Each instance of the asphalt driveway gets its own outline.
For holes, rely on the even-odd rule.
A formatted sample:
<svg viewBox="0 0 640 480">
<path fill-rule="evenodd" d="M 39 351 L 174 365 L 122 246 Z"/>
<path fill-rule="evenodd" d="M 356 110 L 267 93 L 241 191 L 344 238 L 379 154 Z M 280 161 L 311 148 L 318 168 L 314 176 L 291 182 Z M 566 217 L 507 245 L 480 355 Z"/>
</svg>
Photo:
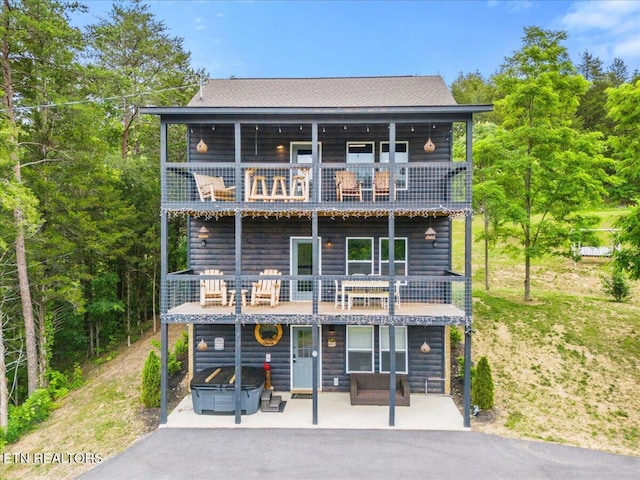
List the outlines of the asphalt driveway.
<svg viewBox="0 0 640 480">
<path fill-rule="evenodd" d="M 101 463 L 80 477 L 84 479 L 187 479 L 191 480 L 206 479 L 350 479 L 414 479 L 423 478 L 445 480 L 558 479 L 613 480 L 640 479 L 640 457 L 630 457 L 546 443 L 515 440 L 474 432 L 307 429 L 177 429 L 161 428 L 138 441 L 122 453 Z"/>
</svg>

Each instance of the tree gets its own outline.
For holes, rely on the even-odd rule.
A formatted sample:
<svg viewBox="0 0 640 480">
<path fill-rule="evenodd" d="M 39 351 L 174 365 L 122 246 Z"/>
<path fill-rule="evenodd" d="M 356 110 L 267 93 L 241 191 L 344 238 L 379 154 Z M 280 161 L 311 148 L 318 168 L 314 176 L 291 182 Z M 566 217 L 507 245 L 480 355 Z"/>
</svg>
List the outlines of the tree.
<svg viewBox="0 0 640 480">
<path fill-rule="evenodd" d="M 90 42 L 89 58 L 92 62 L 95 92 L 99 91 L 106 96 L 122 96 L 119 101 L 105 101 L 106 110 L 114 121 L 110 127 L 119 134 L 121 141 L 121 157 L 126 159 L 134 139 L 132 135 L 141 101 L 162 104 L 171 93 L 175 94 L 172 90 L 192 84 L 196 75 L 189 66 L 190 54 L 183 50 L 181 38 L 168 36 L 165 24 L 155 20 L 148 7 L 139 0 L 134 0 L 127 6 L 114 3 L 108 18 L 88 27 L 88 35 Z"/>
<path fill-rule="evenodd" d="M 511 201 L 505 214 L 512 227 L 502 229 L 503 236 L 518 241 L 517 253 L 524 255 L 524 301 L 531 301 L 531 263 L 533 259 L 548 254 L 562 254 L 570 231 L 579 226 L 582 220 L 575 213 L 580 207 L 599 200 L 606 194 L 603 184 L 608 178 L 604 169 L 608 163 L 603 155 L 604 145 L 598 133 L 582 133 L 575 128 L 573 123 L 580 96 L 587 90 L 587 81 L 577 74 L 562 43 L 566 38 L 566 33 L 546 31 L 536 27 L 526 27 L 521 50 L 508 59 L 494 79 L 501 99 L 496 102 L 496 109 L 503 119 L 502 130 L 497 141 L 503 147 L 497 180 Z"/>
<path fill-rule="evenodd" d="M 490 247 L 495 246 L 499 237 L 500 230 L 505 220 L 505 211 L 508 205 L 508 195 L 498 182 L 500 163 L 505 160 L 504 156 L 505 148 L 499 144 L 499 139 L 505 136 L 496 134 L 500 130 L 495 124 L 487 123 L 474 125 L 474 153 L 473 157 L 474 165 L 474 193 L 473 198 L 474 210 L 479 213 L 483 220 L 483 231 L 477 236 L 476 241 L 484 241 L 484 257 L 485 289 L 490 290 L 490 268 L 489 255 Z"/>
<path fill-rule="evenodd" d="M 612 150 L 613 157 L 617 162 L 617 174 L 621 178 L 623 186 L 619 189 L 623 198 L 632 199 L 640 196 L 640 79 L 635 84 L 625 83 L 616 88 L 607 89 L 607 100 L 606 104 L 608 115 L 615 123 L 613 134 L 609 137 L 608 142 Z"/>
<path fill-rule="evenodd" d="M 472 382 L 472 403 L 483 410 L 491 409 L 494 405 L 494 385 L 491 371 L 487 357 L 483 355 L 480 359 L 476 368 L 475 369 Z"/>
</svg>

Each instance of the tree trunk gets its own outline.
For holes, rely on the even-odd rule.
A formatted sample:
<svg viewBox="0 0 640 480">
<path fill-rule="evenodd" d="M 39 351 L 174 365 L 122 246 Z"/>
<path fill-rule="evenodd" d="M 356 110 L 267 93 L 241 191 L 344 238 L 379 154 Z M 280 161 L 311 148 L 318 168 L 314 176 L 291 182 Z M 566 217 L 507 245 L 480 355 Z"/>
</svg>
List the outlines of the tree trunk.
<svg viewBox="0 0 640 480">
<path fill-rule="evenodd" d="M 20 292 L 25 329 L 25 337 L 27 356 L 28 395 L 38 388 L 37 363 L 37 352 L 36 337 L 27 266 L 23 219 L 23 213 L 18 202 L 13 212 L 16 229 L 15 249 L 19 288 Z M 15 180 L 21 183 L 21 168 L 17 145 L 18 140 L 13 133 L 16 126 L 16 120 L 13 102 L 13 93 L 12 74 L 9 57 L 10 49 L 7 37 L 2 37 L 2 66 L 4 82 L 4 104 L 7 114 L 8 125 L 11 130 L 8 143 L 16 147 L 11 149 L 10 157 L 13 168 Z M 5 16 L 4 27 L 5 32 L 11 32 L 8 16 Z M 3 11 L 10 11 L 10 6 L 8 0 L 4 0 Z"/>
<path fill-rule="evenodd" d="M 488 291 L 490 290 L 489 274 L 489 234 L 490 222 L 489 215 L 485 209 L 483 216 L 484 222 L 484 260 L 485 282 L 485 290 Z"/>
<path fill-rule="evenodd" d="M 46 307 L 46 301 L 43 294 L 40 300 L 40 304 L 38 310 L 38 330 L 39 334 L 38 343 L 39 347 L 38 356 L 38 369 L 39 385 L 44 388 L 48 387 L 48 383 L 46 375 L 48 364 L 47 358 L 48 354 Z"/>
<path fill-rule="evenodd" d="M 6 372 L 5 353 L 3 334 L 4 325 L 3 324 L 3 319 L 2 310 L 0 307 L 0 430 L 6 430 L 8 423 L 8 388 Z"/>
</svg>

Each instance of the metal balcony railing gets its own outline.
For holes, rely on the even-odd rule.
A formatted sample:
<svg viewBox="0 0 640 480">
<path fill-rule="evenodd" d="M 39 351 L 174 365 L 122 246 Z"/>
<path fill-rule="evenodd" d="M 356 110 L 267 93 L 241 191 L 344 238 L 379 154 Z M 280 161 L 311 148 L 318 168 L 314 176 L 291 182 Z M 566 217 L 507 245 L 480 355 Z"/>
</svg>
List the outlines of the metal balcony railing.
<svg viewBox="0 0 640 480">
<path fill-rule="evenodd" d="M 451 318 L 453 324 L 465 316 L 465 306 L 470 300 L 470 283 L 466 277 L 455 275 L 431 276 L 427 277 L 397 276 L 391 285 L 388 276 L 346 276 L 324 275 L 319 276 L 263 275 L 241 275 L 239 285 L 235 275 L 203 275 L 187 271 L 170 274 L 163 281 L 161 296 L 161 313 L 170 315 L 174 321 L 179 321 L 180 316 L 207 316 L 210 322 L 215 323 L 216 316 L 223 322 L 237 313 L 253 316 L 253 321 L 260 323 L 260 316 L 282 316 L 283 324 L 287 322 L 286 317 L 310 317 L 314 314 L 327 317 L 372 316 L 388 316 L 393 302 L 394 315 L 421 318 L 437 317 L 443 319 Z M 256 285 L 260 282 L 278 282 L 275 300 L 268 292 L 258 296 Z M 208 283 L 214 283 L 215 294 L 205 298 L 201 293 Z M 314 302 L 314 283 L 316 301 Z"/>
<path fill-rule="evenodd" d="M 237 168 L 235 163 L 166 163 L 162 186 L 162 208 L 170 209 L 210 210 L 235 208 L 239 204 L 246 209 L 265 210 L 318 208 L 349 209 L 364 207 L 418 209 L 441 206 L 453 209 L 469 208 L 470 200 L 468 193 L 466 164 L 458 162 L 433 162 L 429 163 L 408 163 L 396 164 L 393 169 L 387 164 L 363 164 L 323 163 L 315 168 L 310 165 L 290 164 L 242 164 Z"/>
</svg>

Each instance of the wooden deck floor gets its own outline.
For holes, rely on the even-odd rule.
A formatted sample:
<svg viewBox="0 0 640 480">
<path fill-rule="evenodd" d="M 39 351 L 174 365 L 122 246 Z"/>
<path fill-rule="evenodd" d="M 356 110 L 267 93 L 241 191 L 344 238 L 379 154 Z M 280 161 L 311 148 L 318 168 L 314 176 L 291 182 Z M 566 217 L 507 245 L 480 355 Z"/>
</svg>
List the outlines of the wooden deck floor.
<svg viewBox="0 0 640 480">
<path fill-rule="evenodd" d="M 450 304 L 437 304 L 404 302 L 398 307 L 396 306 L 396 316 L 427 316 L 450 317 L 464 317 L 464 311 Z M 242 307 L 242 314 L 259 315 L 297 315 L 312 314 L 312 303 L 309 301 L 281 302 L 277 306 L 261 305 Z M 369 305 L 357 304 L 349 311 L 345 303 L 344 311 L 339 304 L 336 308 L 333 302 L 321 302 L 318 307 L 318 315 L 334 315 L 338 316 L 349 315 L 384 315 L 389 311 L 382 307 L 379 302 L 372 301 Z M 235 313 L 235 306 L 222 306 L 218 304 L 211 304 L 203 307 L 197 302 L 183 303 L 169 310 L 168 314 L 200 315 L 198 314 L 226 315 Z"/>
</svg>

